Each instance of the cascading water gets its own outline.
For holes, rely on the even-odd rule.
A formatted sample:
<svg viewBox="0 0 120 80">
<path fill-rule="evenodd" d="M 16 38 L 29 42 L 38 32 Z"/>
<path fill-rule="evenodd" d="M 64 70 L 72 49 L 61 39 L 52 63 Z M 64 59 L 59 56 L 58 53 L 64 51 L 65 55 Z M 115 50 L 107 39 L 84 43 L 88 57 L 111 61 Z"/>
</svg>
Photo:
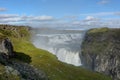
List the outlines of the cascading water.
<svg viewBox="0 0 120 80">
<path fill-rule="evenodd" d="M 33 41 L 32 39 L 34 45 L 39 48 L 46 50 L 56 55 L 60 61 L 75 65 L 75 66 L 79 66 L 81 65 L 80 52 L 81 54 L 80 50 L 80 46 L 82 41 L 83 33 L 84 32 L 78 32 L 74 33 L 76 32 L 72 33 L 71 30 L 69 34 L 68 31 L 66 34 L 66 31 L 65 31 L 61 33 L 41 34 L 37 33 L 34 37 Z"/>
</svg>

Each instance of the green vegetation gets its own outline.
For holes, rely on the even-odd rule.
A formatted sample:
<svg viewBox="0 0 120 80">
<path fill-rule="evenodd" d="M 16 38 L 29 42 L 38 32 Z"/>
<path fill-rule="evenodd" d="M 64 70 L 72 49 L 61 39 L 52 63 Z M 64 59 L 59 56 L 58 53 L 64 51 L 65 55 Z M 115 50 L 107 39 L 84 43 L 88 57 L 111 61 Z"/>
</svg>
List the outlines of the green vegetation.
<svg viewBox="0 0 120 80">
<path fill-rule="evenodd" d="M 58 61 L 56 57 L 50 53 L 46 51 L 41 49 L 37 49 L 30 41 L 28 37 L 29 37 L 29 32 L 27 28 L 25 27 L 15 27 L 19 30 L 16 31 L 10 30 L 7 32 L 12 34 L 13 35 L 9 35 L 1 29 L 0 28 L 0 33 L 5 35 L 6 36 L 10 38 L 13 44 L 14 48 L 15 51 L 18 56 L 19 57 L 17 57 L 19 61 L 17 62 L 21 61 L 29 63 L 29 64 L 34 66 L 35 67 L 44 71 L 47 75 L 49 79 L 50 80 L 111 80 L 110 78 L 102 74 L 93 72 L 91 71 L 86 70 L 80 67 L 76 67 L 72 65 L 66 64 L 59 61 Z M 25 58 L 25 56 L 21 54 L 24 53 L 25 55 L 29 55 L 29 57 Z M 14 78 L 13 80 L 18 80 Z M 2 70 L 1 67 L 0 70 Z M 7 31 L 6 29 L 5 31 Z M 12 29 L 12 26 L 11 27 Z M 20 53 L 17 53 L 18 52 Z"/>
<path fill-rule="evenodd" d="M 120 29 L 116 29 L 102 28 L 97 28 L 93 29 L 88 30 L 88 32 L 87 32 L 85 37 L 86 37 L 84 41 L 83 40 L 82 49 L 83 54 L 84 53 L 88 53 L 89 52 L 91 54 L 101 54 L 104 53 L 102 54 L 107 53 L 105 52 L 110 50 L 108 49 L 110 49 L 114 46 L 112 45 L 116 46 L 114 45 L 119 43 L 114 43 L 118 40 L 119 42 L 120 38 Z"/>
<path fill-rule="evenodd" d="M 88 32 L 88 34 L 95 33 L 103 33 L 109 31 L 109 28 L 105 27 L 103 28 L 98 28 L 90 29 Z"/>
<path fill-rule="evenodd" d="M 26 38 L 27 36 L 27 39 L 30 35 L 29 31 L 28 31 L 30 27 L 20 26 L 4 25 L 0 25 L 0 36 L 1 34 L 8 37 L 19 38 L 23 37 L 21 38 L 25 37 Z"/>
<path fill-rule="evenodd" d="M 38 68 L 43 70 L 44 71 L 45 71 L 48 76 L 50 80 L 75 80 L 73 79 L 78 80 L 110 80 L 109 78 L 102 75 L 103 74 L 94 73 L 90 71 L 88 71 L 82 68 L 78 67 L 77 67 L 63 63 L 57 60 L 57 58 L 53 55 L 46 51 L 38 49 L 35 48 L 30 42 L 22 40 L 13 39 L 12 41 L 13 41 L 15 48 L 15 49 L 17 52 L 21 52 L 26 54 L 30 56 L 32 60 L 31 64 Z"/>
<path fill-rule="evenodd" d="M 1 64 L 0 65 L 0 80 L 20 80 L 20 77 L 16 75 L 6 73 L 5 67 Z"/>
</svg>

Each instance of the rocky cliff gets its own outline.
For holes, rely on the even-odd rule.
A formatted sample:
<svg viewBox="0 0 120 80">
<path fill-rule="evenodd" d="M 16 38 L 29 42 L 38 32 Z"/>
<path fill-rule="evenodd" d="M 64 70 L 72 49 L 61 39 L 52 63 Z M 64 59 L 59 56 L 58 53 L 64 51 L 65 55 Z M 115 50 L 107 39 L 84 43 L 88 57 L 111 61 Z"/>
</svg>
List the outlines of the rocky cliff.
<svg viewBox="0 0 120 80">
<path fill-rule="evenodd" d="M 114 29 L 103 28 L 99 29 L 94 29 L 88 30 L 83 41 L 82 46 L 82 52 L 81 56 L 82 60 L 82 63 L 84 67 L 94 71 L 100 72 L 110 76 L 114 79 L 112 80 L 120 80 L 120 29 Z"/>
<path fill-rule="evenodd" d="M 18 53 L 16 52 L 14 52 L 12 43 L 9 38 L 4 38 L 6 39 L 2 39 L 0 43 L 0 64 L 3 64 L 5 66 L 5 70 L 6 74 L 10 74 L 9 75 L 11 74 L 17 76 L 19 76 L 20 80 L 48 80 L 48 79 L 45 73 L 42 71 L 28 64 L 28 63 L 16 61 L 16 60 L 18 57 Z M 4 80 L 6 78 L 2 79 Z"/>
<path fill-rule="evenodd" d="M 11 40 L 9 39 L 16 39 L 20 40 L 21 38 L 25 38 L 26 36 L 29 37 L 29 31 L 28 33 L 29 27 L 18 26 L 6 25 L 0 25 L 0 80 L 9 80 L 7 79 L 12 80 L 48 80 L 48 79 L 45 73 L 41 70 L 36 68 L 32 65 L 31 65 L 27 62 L 30 61 L 31 61 L 29 56 L 24 54 L 25 53 L 22 53 L 14 51 L 13 47 L 14 47 Z M 25 58 L 27 61 L 23 60 Z M 20 56 L 21 55 L 23 56 Z M 2 70 L 4 71 L 1 71 Z"/>
<path fill-rule="evenodd" d="M 31 28 L 24 26 L 20 26 L 4 25 L 0 25 L 0 80 L 111 80 L 111 78 L 102 74 L 98 73 L 88 70 L 84 69 L 80 67 L 76 67 L 68 64 L 63 63 L 57 60 L 57 58 L 53 55 L 47 51 L 40 49 L 36 48 L 30 41 L 30 33 L 32 33 L 28 30 Z M 12 52 L 13 53 L 13 51 L 15 56 L 11 57 Z"/>
<path fill-rule="evenodd" d="M 13 57 L 14 56 L 13 47 L 11 42 L 9 38 L 4 38 L 6 39 L 2 39 L 0 43 L 0 53 L 4 53 L 5 55 L 9 57 Z"/>
</svg>

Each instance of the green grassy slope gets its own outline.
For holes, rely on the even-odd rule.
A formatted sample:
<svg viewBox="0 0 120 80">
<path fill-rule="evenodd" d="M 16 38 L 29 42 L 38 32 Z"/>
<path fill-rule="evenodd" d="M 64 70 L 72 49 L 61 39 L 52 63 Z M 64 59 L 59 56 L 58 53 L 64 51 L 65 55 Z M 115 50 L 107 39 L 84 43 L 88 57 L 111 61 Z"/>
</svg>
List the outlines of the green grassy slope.
<svg viewBox="0 0 120 80">
<path fill-rule="evenodd" d="M 80 67 L 76 67 L 68 64 L 63 63 L 59 61 L 58 61 L 56 57 L 50 53 L 44 50 L 38 49 L 30 42 L 28 38 L 29 34 L 30 33 L 25 31 L 27 30 L 24 28 L 24 29 L 22 28 L 20 32 L 16 33 L 16 32 L 11 30 L 11 33 L 19 34 L 18 36 L 14 35 L 15 36 L 4 34 L 0 29 L 0 33 L 1 33 L 10 38 L 13 44 L 15 52 L 18 52 L 16 53 L 18 56 L 19 60 L 29 63 L 29 64 L 34 66 L 35 67 L 44 71 L 47 75 L 50 80 L 111 80 L 110 78 L 99 73 L 92 72 L 84 69 Z M 29 58 L 28 58 L 24 56 L 25 55 L 29 56 Z M 20 36 L 20 35 L 24 35 L 25 36 Z M 25 54 L 24 55 L 22 55 L 21 53 Z M 1 67 L 0 70 L 2 70 Z"/>
<path fill-rule="evenodd" d="M 120 44 L 116 42 L 120 40 L 120 29 L 116 29 L 104 28 L 94 28 L 96 29 L 91 29 L 87 31 L 86 36 L 85 35 L 86 39 L 83 41 L 82 46 L 82 53 L 85 53 L 83 54 L 90 52 L 88 53 L 95 54 L 104 54 L 108 51 L 114 46 L 118 45 Z"/>
</svg>

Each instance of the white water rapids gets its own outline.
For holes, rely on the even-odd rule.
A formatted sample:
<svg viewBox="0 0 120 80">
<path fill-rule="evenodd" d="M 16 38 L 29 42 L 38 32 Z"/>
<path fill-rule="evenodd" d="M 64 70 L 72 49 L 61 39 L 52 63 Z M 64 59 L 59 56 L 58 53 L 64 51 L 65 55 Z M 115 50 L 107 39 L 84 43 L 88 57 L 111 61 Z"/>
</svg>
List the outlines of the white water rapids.
<svg viewBox="0 0 120 80">
<path fill-rule="evenodd" d="M 83 38 L 82 38 L 84 33 L 82 32 L 78 32 L 74 33 L 76 32 L 72 33 L 71 31 L 66 33 L 65 31 L 61 33 L 55 33 L 51 34 L 53 33 L 44 34 L 38 33 L 34 36 L 33 43 L 37 48 L 40 48 L 48 51 L 56 55 L 60 61 L 70 64 L 72 64 L 76 66 L 78 66 L 82 65 L 81 62 L 80 56 L 81 52 L 81 48 L 79 47 L 81 47 L 81 43 Z"/>
</svg>

